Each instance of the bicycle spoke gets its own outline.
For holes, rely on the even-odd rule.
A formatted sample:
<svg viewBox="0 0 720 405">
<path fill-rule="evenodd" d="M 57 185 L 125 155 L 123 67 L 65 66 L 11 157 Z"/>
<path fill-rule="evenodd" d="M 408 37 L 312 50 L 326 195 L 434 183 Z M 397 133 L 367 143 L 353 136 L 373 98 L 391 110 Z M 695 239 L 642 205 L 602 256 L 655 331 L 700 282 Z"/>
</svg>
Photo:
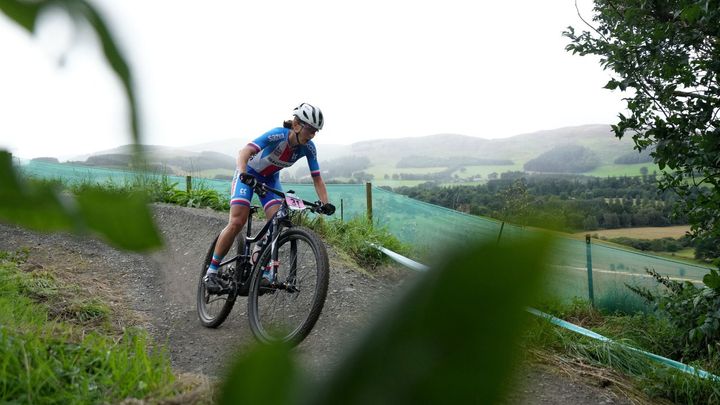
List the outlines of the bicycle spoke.
<svg viewBox="0 0 720 405">
<path fill-rule="evenodd" d="M 278 248 L 278 255 L 280 263 L 278 270 L 281 274 L 286 269 L 288 273 L 287 282 L 292 282 L 297 289 L 291 291 L 280 289 L 269 292 L 258 298 L 258 311 L 262 328 L 270 333 L 286 333 L 296 330 L 302 325 L 311 309 L 314 298 L 314 286 L 317 281 L 315 271 L 318 265 L 312 246 L 305 239 L 293 239 Z"/>
<path fill-rule="evenodd" d="M 310 230 L 303 228 L 294 228 L 281 233 L 277 246 L 278 259 L 277 280 L 286 282 L 270 290 L 259 287 L 261 272 L 255 271 L 248 306 L 248 312 L 251 329 L 254 335 L 263 342 L 283 340 L 297 344 L 308 335 L 320 315 L 327 292 L 329 271 L 327 252 L 319 238 Z M 270 259 L 270 249 L 265 249 L 259 265 L 267 266 Z"/>
</svg>

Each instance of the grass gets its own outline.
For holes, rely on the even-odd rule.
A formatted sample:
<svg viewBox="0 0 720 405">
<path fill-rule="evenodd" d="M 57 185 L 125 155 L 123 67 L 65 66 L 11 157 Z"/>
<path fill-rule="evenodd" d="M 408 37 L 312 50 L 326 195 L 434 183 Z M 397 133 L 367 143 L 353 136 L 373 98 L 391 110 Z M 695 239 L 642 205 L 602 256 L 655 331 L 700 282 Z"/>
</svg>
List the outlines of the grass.
<svg viewBox="0 0 720 405">
<path fill-rule="evenodd" d="M 52 310 L 58 304 L 53 298 L 70 289 L 47 272 L 24 272 L 17 266 L 23 255 L 2 253 L 0 257 L 0 403 L 81 403 L 118 402 L 126 398 L 163 398 L 174 394 L 174 379 L 166 353 L 159 349 L 152 350 L 144 332 L 130 328 L 119 336 L 106 336 L 101 328 L 93 328 L 86 325 L 107 320 L 111 312 L 105 304 L 95 299 L 83 300 L 77 296 L 62 312 Z"/>
<path fill-rule="evenodd" d="M 611 177 L 634 176 L 641 176 L 641 167 L 646 167 L 648 170 L 648 174 L 652 174 L 655 170 L 658 174 L 661 172 L 659 168 L 651 162 L 646 163 L 628 164 L 626 165 L 620 164 L 602 165 L 589 172 L 583 173 L 585 175 L 599 177 Z"/>
<path fill-rule="evenodd" d="M 544 320 L 534 317 L 530 319 L 531 325 L 525 337 L 525 344 L 528 349 L 544 352 L 556 353 L 567 359 L 578 359 L 598 366 L 611 368 L 631 378 L 635 387 L 644 392 L 652 398 L 669 400 L 677 403 L 692 404 L 720 403 L 720 384 L 715 382 L 684 373 L 651 360 L 646 356 L 613 343 L 602 342 L 582 336 L 551 324 Z M 568 304 L 546 303 L 540 309 L 561 318 L 589 329 L 623 344 L 676 360 L 683 361 L 680 343 L 680 332 L 667 320 L 652 313 L 627 315 L 615 313 L 603 313 L 591 307 L 587 302 L 576 300 Z M 695 359 L 690 365 L 701 368 L 717 375 L 720 370 L 717 353 L 710 359 Z"/>
<path fill-rule="evenodd" d="M 686 225 L 682 225 L 678 226 L 656 227 L 621 228 L 617 229 L 598 230 L 596 231 L 576 233 L 573 235 L 583 237 L 588 233 L 590 233 L 599 237 L 614 238 L 619 237 L 628 237 L 638 239 L 659 239 L 667 237 L 678 238 L 684 236 L 690 229 L 690 227 Z"/>
<path fill-rule="evenodd" d="M 407 255 L 410 251 L 410 247 L 402 243 L 385 228 L 377 224 L 372 224 L 364 217 L 356 217 L 348 221 L 334 220 L 328 221 L 319 216 L 311 219 L 306 216 L 302 216 L 296 221 L 301 225 L 309 227 L 322 236 L 327 242 L 348 255 L 362 268 L 371 272 L 389 260 L 385 254 L 372 247 L 370 243 L 379 245 L 403 255 Z"/>
</svg>

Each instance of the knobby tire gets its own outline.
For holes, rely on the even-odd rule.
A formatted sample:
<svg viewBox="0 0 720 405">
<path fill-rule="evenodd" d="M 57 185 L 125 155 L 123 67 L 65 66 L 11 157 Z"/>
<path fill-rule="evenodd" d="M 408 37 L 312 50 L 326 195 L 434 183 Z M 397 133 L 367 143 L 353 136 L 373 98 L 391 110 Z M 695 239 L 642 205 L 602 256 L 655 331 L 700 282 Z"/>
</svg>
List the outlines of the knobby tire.
<svg viewBox="0 0 720 405">
<path fill-rule="evenodd" d="M 299 290 L 295 292 L 279 289 L 269 289 L 261 286 L 263 268 L 269 264 L 271 253 L 271 244 L 267 245 L 261 253 L 260 257 L 253 270 L 248 299 L 248 314 L 251 331 L 258 340 L 265 343 L 280 341 L 290 342 L 293 346 L 299 344 L 311 331 L 318 319 L 325 303 L 329 279 L 329 260 L 325 246 L 316 234 L 306 228 L 294 227 L 283 232 L 278 239 L 279 262 L 278 277 L 279 282 L 287 281 L 293 267 L 297 270 L 296 280 Z M 297 325 L 293 325 L 296 315 L 291 315 L 293 311 L 299 311 Z M 287 321 L 275 320 L 277 318 L 288 317 Z"/>
</svg>

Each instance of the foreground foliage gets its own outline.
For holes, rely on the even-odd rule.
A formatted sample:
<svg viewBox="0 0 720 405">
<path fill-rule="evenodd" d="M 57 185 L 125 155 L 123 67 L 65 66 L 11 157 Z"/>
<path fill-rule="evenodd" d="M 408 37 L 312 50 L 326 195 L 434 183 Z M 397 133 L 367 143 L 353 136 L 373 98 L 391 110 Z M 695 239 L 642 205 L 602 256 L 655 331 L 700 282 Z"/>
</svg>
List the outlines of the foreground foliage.
<svg viewBox="0 0 720 405">
<path fill-rule="evenodd" d="M 665 287 L 661 293 L 656 293 L 646 288 L 627 286 L 634 292 L 656 307 L 674 326 L 679 332 L 679 340 L 672 346 L 681 350 L 682 357 L 693 359 L 711 356 L 720 356 L 720 275 L 716 270 L 712 270 L 702 278 L 705 286 L 699 288 L 689 281 L 681 282 L 675 281 L 659 274 L 653 270 L 646 270 L 656 281 Z"/>
<path fill-rule="evenodd" d="M 396 301 L 367 329 L 361 332 L 361 337 L 334 370 L 330 370 L 320 382 L 309 381 L 300 371 L 286 346 L 259 346 L 239 358 L 227 376 L 220 403 L 229 404 L 243 400 L 249 403 L 286 404 L 338 404 L 496 403 L 503 396 L 519 359 L 517 347 L 525 320 L 524 307 L 533 302 L 539 288 L 549 247 L 548 238 L 498 246 L 494 243 L 471 243 L 472 248 L 448 252 L 442 265 L 422 275 L 416 282 L 406 286 Z M 273 395 L 267 395 L 267 383 L 273 381 Z"/>
</svg>

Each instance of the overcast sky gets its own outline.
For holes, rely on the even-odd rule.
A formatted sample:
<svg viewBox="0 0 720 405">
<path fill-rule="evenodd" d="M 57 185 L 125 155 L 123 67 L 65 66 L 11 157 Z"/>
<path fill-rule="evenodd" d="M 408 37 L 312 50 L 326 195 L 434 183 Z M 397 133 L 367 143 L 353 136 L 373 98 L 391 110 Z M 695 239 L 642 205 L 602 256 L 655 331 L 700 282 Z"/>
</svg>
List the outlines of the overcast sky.
<svg viewBox="0 0 720 405">
<path fill-rule="evenodd" d="M 318 145 L 332 143 L 347 144 L 361 140 L 449 133 L 495 138 L 574 125 L 612 123 L 624 107 L 620 95 L 601 88 L 609 78 L 594 58 L 574 56 L 563 50 L 568 41 L 560 34 L 569 25 L 585 29 L 576 12 L 574 0 L 518 0 L 510 2 L 366 0 L 362 2 L 320 1 L 270 1 L 102 0 L 93 2 L 107 19 L 133 69 L 143 123 L 144 143 L 179 146 L 235 137 L 250 140 L 290 117 L 293 106 L 305 101 L 321 107 L 327 122 L 315 140 Z M 34 38 L 0 13 L 0 146 L 20 157 L 53 156 L 68 157 L 130 143 L 127 108 L 119 82 L 108 69 L 93 38 L 57 15 L 46 16 Z M 583 16 L 590 20 L 591 0 L 577 0 Z"/>
</svg>

